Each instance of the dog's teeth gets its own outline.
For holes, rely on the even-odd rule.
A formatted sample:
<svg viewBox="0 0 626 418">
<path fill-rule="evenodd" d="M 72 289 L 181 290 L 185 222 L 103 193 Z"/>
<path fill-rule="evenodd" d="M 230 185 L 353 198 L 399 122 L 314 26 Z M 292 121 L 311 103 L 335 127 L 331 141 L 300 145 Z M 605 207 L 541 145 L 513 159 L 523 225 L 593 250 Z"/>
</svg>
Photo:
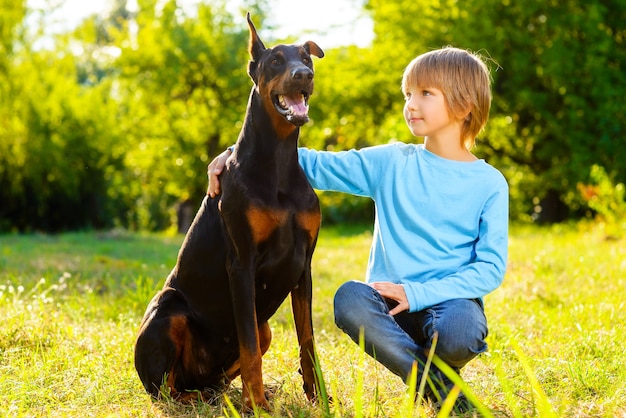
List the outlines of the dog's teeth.
<svg viewBox="0 0 626 418">
<path fill-rule="evenodd" d="M 280 107 L 286 108 L 287 106 L 287 104 L 285 100 L 283 95 L 278 95 L 279 103 L 282 106 Z"/>
</svg>

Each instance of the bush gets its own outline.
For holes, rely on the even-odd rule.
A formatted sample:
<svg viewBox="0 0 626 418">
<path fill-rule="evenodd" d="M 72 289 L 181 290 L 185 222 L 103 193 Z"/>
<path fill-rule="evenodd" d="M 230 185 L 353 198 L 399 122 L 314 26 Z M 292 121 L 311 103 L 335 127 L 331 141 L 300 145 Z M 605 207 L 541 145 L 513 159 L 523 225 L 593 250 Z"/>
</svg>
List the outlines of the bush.
<svg viewBox="0 0 626 418">
<path fill-rule="evenodd" d="M 623 183 L 619 183 L 615 184 L 611 179 L 604 168 L 598 165 L 593 165 L 590 171 L 590 184 L 578 183 L 577 187 L 583 199 L 606 229 L 608 237 L 617 239 L 621 238 L 626 230 L 626 214 L 625 187 Z"/>
</svg>

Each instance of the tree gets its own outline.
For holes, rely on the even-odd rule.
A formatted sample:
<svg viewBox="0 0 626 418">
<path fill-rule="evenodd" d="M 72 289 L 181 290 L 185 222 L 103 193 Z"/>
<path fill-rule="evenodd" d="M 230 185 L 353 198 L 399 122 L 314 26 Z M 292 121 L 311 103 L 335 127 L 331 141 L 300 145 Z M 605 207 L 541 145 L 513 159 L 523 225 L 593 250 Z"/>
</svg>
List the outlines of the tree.
<svg viewBox="0 0 626 418">
<path fill-rule="evenodd" d="M 52 49 L 33 49 L 32 31 L 25 30 L 24 19 L 29 13 L 24 0 L 4 0 L 0 22 L 0 230 L 53 230 L 119 226 L 140 229 L 162 229 L 172 225 L 178 203 L 186 201 L 196 208 L 206 189 L 206 163 L 237 139 L 251 83 L 246 71 L 248 34 L 242 12 L 239 20 L 227 12 L 224 1 L 200 2 L 195 9 L 185 8 L 175 1 L 138 0 L 137 10 L 128 10 L 126 0 L 115 0 L 109 16 L 90 16 L 75 31 L 55 36 Z M 301 144 L 321 149 L 346 149 L 395 141 L 418 141 L 409 134 L 402 115 L 401 75 L 407 63 L 419 54 L 447 44 L 483 53 L 492 69 L 494 97 L 490 121 L 479 137 L 476 153 L 503 171 L 510 184 L 512 219 L 556 219 L 589 212 L 589 203 L 581 197 L 582 185 L 590 183 L 591 167 L 603 167 L 612 185 L 626 183 L 626 145 L 624 141 L 625 51 L 626 0 L 515 2 L 508 0 L 480 0 L 469 3 L 452 0 L 425 0 L 418 2 L 371 0 L 364 5 L 374 20 L 376 36 L 372 47 L 325 48 L 326 58 L 316 62 L 316 89 L 311 101 L 311 122 L 302 129 Z M 371 218 L 371 202 L 323 194 L 325 222 Z M 266 2 L 244 1 L 242 9 L 249 10 L 263 33 Z M 264 39 L 269 45 L 284 40 L 272 39 L 270 29 Z"/>
<path fill-rule="evenodd" d="M 62 49 L 55 51 L 33 49 L 19 18 L 25 18 L 25 9 L 24 14 L 15 16 L 12 32 L 7 32 L 3 21 L 3 33 L 19 34 L 11 39 L 3 38 L 3 46 L 9 59 L 4 62 L 0 83 L 3 98 L 0 107 L 0 229 L 56 231 L 66 229 L 111 226 L 115 215 L 108 193 L 108 180 L 112 172 L 119 168 L 119 161 L 110 151 L 118 137 L 115 129 L 114 108 L 104 87 L 85 88 L 76 83 L 76 64 L 73 55 Z M 22 2 L 15 2 L 17 11 Z"/>
<path fill-rule="evenodd" d="M 138 228 L 162 229 L 172 224 L 176 205 L 190 199 L 195 209 L 205 194 L 207 181 L 205 174 L 209 159 L 236 141 L 243 117 L 251 82 L 246 72 L 248 34 L 244 27 L 235 25 L 231 16 L 219 5 L 199 4 L 195 16 L 187 16 L 174 0 L 164 3 L 146 0 L 139 2 L 140 9 L 135 18 L 136 33 L 127 30 L 119 32 L 115 38 L 115 45 L 122 45 L 120 58 L 115 62 L 119 72 L 117 94 L 119 95 L 121 128 L 125 133 L 127 142 L 125 162 L 128 169 L 125 195 L 138 202 L 137 209 L 129 223 Z"/>
</svg>

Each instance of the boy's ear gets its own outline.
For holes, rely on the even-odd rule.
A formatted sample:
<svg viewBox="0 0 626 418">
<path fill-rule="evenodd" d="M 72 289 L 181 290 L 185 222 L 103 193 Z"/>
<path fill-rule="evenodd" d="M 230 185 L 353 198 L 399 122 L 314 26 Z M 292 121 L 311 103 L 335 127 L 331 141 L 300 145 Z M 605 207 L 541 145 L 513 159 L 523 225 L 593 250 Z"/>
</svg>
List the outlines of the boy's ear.
<svg viewBox="0 0 626 418">
<path fill-rule="evenodd" d="M 456 116 L 458 118 L 463 120 L 467 122 L 471 121 L 472 115 L 471 111 L 472 111 L 471 105 L 468 105 L 465 109 L 460 111 Z"/>
</svg>

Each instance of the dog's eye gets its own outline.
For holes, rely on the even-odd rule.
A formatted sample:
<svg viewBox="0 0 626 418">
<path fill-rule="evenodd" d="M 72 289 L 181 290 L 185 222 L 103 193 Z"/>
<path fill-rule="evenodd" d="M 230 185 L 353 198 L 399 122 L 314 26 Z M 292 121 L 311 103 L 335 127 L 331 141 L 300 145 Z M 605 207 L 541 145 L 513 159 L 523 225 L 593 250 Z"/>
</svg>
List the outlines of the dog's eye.
<svg viewBox="0 0 626 418">
<path fill-rule="evenodd" d="M 303 57 L 302 61 L 304 62 L 302 63 L 308 64 L 310 63 L 310 59 L 307 57 Z"/>
</svg>

